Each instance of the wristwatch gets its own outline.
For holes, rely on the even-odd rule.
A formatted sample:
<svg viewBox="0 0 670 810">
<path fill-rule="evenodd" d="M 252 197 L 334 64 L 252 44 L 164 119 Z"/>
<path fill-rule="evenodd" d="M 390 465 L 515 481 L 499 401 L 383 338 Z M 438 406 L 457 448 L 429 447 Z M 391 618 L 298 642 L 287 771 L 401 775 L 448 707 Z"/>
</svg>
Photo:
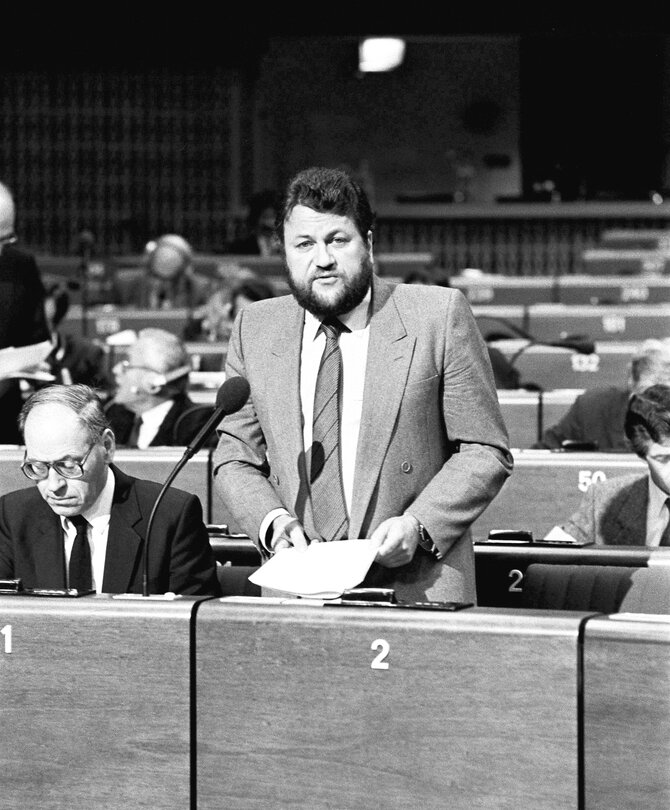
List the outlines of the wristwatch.
<svg viewBox="0 0 670 810">
<path fill-rule="evenodd" d="M 419 523 L 418 525 L 419 537 L 419 545 L 425 550 L 435 557 L 439 557 L 439 550 L 430 537 L 430 536 L 423 524 Z"/>
</svg>

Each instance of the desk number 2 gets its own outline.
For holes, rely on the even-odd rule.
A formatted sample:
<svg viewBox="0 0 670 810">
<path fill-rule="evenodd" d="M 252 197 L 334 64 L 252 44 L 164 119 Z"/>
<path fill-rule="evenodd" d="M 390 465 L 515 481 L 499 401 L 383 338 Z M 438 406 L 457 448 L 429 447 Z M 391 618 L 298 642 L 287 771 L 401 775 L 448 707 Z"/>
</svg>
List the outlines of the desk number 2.
<svg viewBox="0 0 670 810">
<path fill-rule="evenodd" d="M 371 669 L 383 669 L 385 670 L 389 668 L 389 663 L 384 660 L 388 655 L 390 648 L 389 643 L 385 640 L 380 638 L 373 641 L 371 645 L 371 650 L 380 650 L 371 663 Z"/>
<path fill-rule="evenodd" d="M 12 625 L 8 624 L 3 627 L 0 631 L 0 633 L 4 638 L 4 653 L 8 654 L 12 654 Z"/>
</svg>

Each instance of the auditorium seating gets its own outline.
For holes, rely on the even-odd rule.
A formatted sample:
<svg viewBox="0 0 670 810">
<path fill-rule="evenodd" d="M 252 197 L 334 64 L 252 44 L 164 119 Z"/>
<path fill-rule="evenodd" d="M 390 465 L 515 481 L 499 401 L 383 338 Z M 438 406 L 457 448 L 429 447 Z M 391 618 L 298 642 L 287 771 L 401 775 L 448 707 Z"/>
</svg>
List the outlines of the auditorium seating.
<svg viewBox="0 0 670 810">
<path fill-rule="evenodd" d="M 522 607 L 556 610 L 594 611 L 604 613 L 628 612 L 651 614 L 670 614 L 670 566 L 638 567 L 595 565 L 569 565 L 533 563 L 526 569 L 522 594 Z"/>
</svg>

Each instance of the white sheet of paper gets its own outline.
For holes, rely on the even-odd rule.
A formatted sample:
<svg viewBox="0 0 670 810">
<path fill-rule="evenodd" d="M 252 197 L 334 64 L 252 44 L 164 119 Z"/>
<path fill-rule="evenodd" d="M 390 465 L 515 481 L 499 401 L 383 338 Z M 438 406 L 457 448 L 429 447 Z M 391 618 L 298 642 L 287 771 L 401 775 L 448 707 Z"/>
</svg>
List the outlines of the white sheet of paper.
<svg viewBox="0 0 670 810">
<path fill-rule="evenodd" d="M 39 343 L 21 347 L 8 347 L 0 350 L 0 378 L 5 378 L 13 376 L 20 376 L 19 372 L 29 369 L 46 359 L 53 347 L 49 340 Z"/>
<path fill-rule="evenodd" d="M 305 550 L 293 548 L 281 549 L 255 572 L 248 577 L 250 581 L 260 586 L 274 589 L 301 596 L 326 599 L 339 598 L 345 590 L 355 587 L 361 583 L 375 558 L 379 543 L 368 539 L 350 539 L 336 542 L 310 544 Z"/>
</svg>

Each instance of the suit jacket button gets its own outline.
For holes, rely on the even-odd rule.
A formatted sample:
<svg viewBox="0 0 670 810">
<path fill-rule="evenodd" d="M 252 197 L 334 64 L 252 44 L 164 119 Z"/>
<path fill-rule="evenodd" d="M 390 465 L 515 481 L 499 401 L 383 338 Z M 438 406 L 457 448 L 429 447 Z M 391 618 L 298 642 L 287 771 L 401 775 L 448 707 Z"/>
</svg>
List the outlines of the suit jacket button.
<svg viewBox="0 0 670 810">
<path fill-rule="evenodd" d="M 407 473 L 411 472 L 413 468 L 411 463 L 407 461 L 406 461 L 401 464 L 401 470 L 406 473 Z"/>
</svg>

